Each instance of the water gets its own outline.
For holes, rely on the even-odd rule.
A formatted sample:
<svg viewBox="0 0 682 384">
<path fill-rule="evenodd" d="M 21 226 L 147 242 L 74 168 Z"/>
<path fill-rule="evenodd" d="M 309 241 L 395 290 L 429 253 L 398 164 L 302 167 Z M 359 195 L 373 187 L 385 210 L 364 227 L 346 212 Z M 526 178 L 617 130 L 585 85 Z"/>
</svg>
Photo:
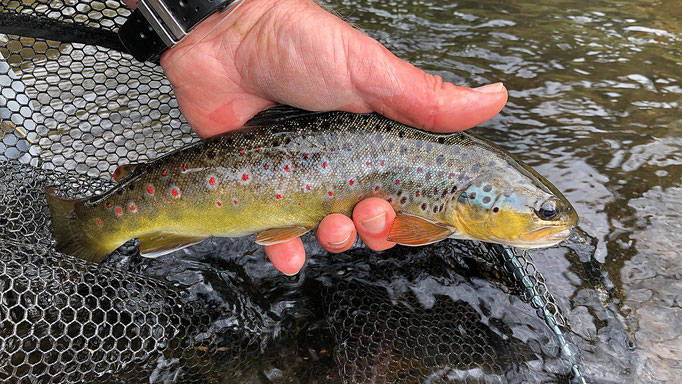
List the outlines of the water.
<svg viewBox="0 0 682 384">
<path fill-rule="evenodd" d="M 502 80 L 509 91 L 509 103 L 499 116 L 475 130 L 516 153 L 550 179 L 574 204 L 581 217 L 580 229 L 596 240 L 593 258 L 613 286 L 596 287 L 576 277 L 574 260 L 568 260 L 561 248 L 534 253 L 534 260 L 556 295 L 565 298 L 574 317 L 568 316 L 574 328 L 594 350 L 584 353 L 588 371 L 595 379 L 632 382 L 678 382 L 682 376 L 682 256 L 682 221 L 679 207 L 682 202 L 682 38 L 682 2 L 675 0 L 647 1 L 493 1 L 362 1 L 330 3 L 336 10 L 402 58 L 455 84 L 477 86 Z M 605 322 L 594 308 L 601 304 L 614 309 L 612 314 L 624 330 L 618 336 L 602 332 Z M 630 364 L 617 364 L 627 360 L 623 353 L 629 354 Z M 588 262 L 588 255 L 582 255 L 582 262 Z"/>
</svg>

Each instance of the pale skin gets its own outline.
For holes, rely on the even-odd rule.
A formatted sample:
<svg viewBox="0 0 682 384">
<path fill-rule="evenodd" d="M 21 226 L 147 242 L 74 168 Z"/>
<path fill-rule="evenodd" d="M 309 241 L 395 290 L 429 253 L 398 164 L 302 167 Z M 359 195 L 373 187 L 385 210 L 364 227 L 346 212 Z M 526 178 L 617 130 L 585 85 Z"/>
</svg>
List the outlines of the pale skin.
<svg viewBox="0 0 682 384">
<path fill-rule="evenodd" d="M 470 128 L 491 118 L 504 107 L 508 93 L 500 82 L 475 88 L 461 87 L 445 82 L 439 77 L 428 74 L 395 56 L 379 43 L 325 10 L 311 0 L 246 0 L 231 13 L 213 15 L 201 23 L 178 44 L 162 54 L 161 64 L 173 87 L 181 110 L 194 130 L 204 138 L 237 129 L 258 112 L 275 104 L 286 104 L 310 110 L 342 110 L 359 113 L 378 112 L 390 118 L 418 128 L 440 132 L 451 132 Z M 340 214 L 329 215 L 318 226 L 315 235 L 322 247 L 333 253 L 343 252 L 351 247 L 358 235 L 369 248 L 379 252 L 396 245 L 386 240 L 395 215 L 391 205 L 382 199 L 370 198 L 358 203 L 353 212 L 352 219 Z M 265 251 L 275 268 L 287 275 L 297 274 L 305 263 L 305 251 L 300 237 L 283 243 L 265 247 Z M 134 7 L 137 0 L 125 0 L 128 6 Z"/>
</svg>

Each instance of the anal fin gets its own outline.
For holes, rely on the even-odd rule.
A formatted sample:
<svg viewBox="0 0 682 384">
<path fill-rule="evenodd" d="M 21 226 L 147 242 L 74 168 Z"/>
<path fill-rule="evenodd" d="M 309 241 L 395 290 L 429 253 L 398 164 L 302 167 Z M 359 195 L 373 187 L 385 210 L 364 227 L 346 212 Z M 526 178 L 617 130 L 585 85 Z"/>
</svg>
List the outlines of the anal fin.
<svg viewBox="0 0 682 384">
<path fill-rule="evenodd" d="M 440 241 L 451 236 L 455 231 L 452 227 L 432 222 L 420 217 L 398 212 L 392 226 L 387 240 L 393 242 L 403 245 L 412 246 L 418 246 L 425 245 Z"/>
<path fill-rule="evenodd" d="M 140 243 L 140 252 L 143 257 L 155 258 L 192 245 L 207 239 L 210 236 L 202 235 L 190 235 L 171 232 L 155 232 L 139 237 Z"/>
<path fill-rule="evenodd" d="M 260 232 L 257 236 L 256 241 L 257 244 L 266 246 L 281 243 L 304 234 L 312 229 L 311 227 L 297 226 L 287 226 L 283 227 L 273 228 Z"/>
</svg>

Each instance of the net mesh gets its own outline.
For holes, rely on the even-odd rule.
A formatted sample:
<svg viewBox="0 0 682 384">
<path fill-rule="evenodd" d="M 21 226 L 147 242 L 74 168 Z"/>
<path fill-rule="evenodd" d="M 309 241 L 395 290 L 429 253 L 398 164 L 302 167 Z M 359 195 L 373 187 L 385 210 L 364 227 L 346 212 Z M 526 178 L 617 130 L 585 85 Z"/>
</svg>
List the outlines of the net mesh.
<svg viewBox="0 0 682 384">
<path fill-rule="evenodd" d="M 567 324 L 543 279 L 526 255 L 516 255 L 501 247 L 469 242 L 446 242 L 420 249 L 398 249 L 377 255 L 360 246 L 330 261 L 309 237 L 305 244 L 312 256 L 302 276 L 293 279 L 275 274 L 250 239 L 212 239 L 173 256 L 153 261 L 141 259 L 132 241 L 99 265 L 88 263 L 54 251 L 49 228 L 49 214 L 42 189 L 56 184 L 64 197 L 88 196 L 112 188 L 111 174 L 117 165 L 147 161 L 197 139 L 181 115 L 169 83 L 158 64 L 137 62 L 107 42 L 130 12 L 115 1 L 2 1 L 2 18 L 31 17 L 31 31 L 10 25 L 0 33 L 0 380 L 14 382 L 347 382 L 370 383 L 417 382 L 519 382 L 530 376 L 536 381 L 566 381 L 580 376 L 574 354 L 566 340 Z M 70 25 L 92 29 L 84 43 L 65 34 L 56 42 L 44 25 L 68 32 Z M 538 312 L 538 317 L 523 316 L 529 302 Z M 90 43 L 99 38 L 103 45 Z"/>
</svg>

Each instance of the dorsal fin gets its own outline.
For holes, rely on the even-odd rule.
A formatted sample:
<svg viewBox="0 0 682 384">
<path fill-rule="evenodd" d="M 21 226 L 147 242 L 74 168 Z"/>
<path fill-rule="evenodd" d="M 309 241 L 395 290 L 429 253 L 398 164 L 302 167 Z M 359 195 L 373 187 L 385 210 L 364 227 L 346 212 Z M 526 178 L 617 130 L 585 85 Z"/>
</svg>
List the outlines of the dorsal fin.
<svg viewBox="0 0 682 384">
<path fill-rule="evenodd" d="M 262 127 L 297 118 L 310 117 L 328 112 L 323 112 L 309 111 L 286 105 L 275 105 L 259 113 L 245 123 L 244 127 Z"/>
</svg>

